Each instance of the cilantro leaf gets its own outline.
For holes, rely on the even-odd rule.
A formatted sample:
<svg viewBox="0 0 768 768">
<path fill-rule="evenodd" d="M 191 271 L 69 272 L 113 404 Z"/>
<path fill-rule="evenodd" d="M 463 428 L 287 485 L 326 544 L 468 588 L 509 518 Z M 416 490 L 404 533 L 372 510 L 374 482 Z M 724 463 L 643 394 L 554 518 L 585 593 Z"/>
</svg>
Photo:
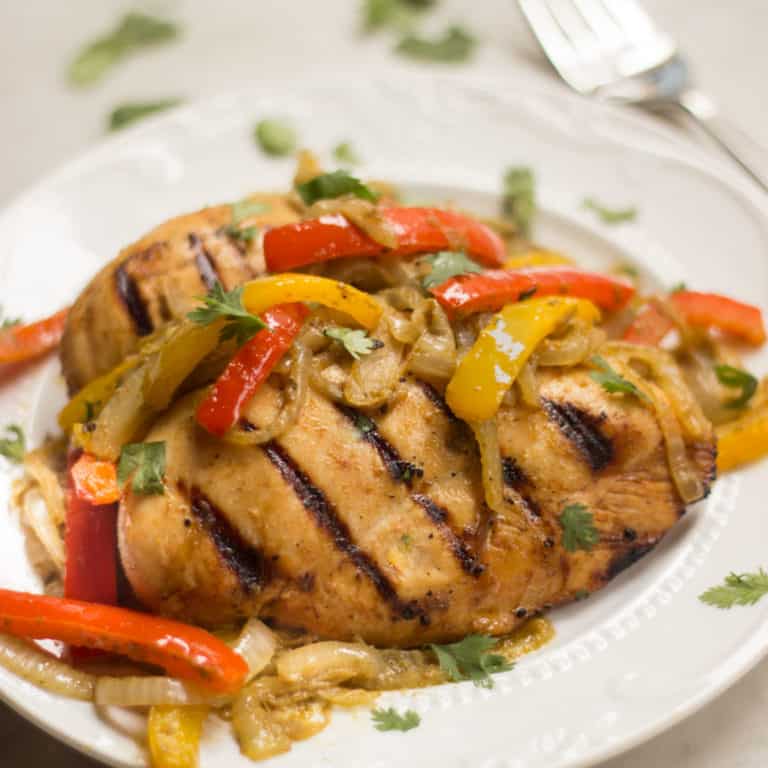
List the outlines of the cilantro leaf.
<svg viewBox="0 0 768 768">
<path fill-rule="evenodd" d="M 296 189 L 303 201 L 308 206 L 321 199 L 337 198 L 348 194 L 374 203 L 379 199 L 377 194 L 358 179 L 344 170 L 338 170 L 333 172 L 322 174 L 306 182 L 297 185 Z"/>
<path fill-rule="evenodd" d="M 254 137 L 261 148 L 266 154 L 274 156 L 286 156 L 295 151 L 297 144 L 297 136 L 291 125 L 287 121 L 276 119 L 262 119 L 254 128 Z"/>
<path fill-rule="evenodd" d="M 0 330 L 10 328 L 20 324 L 21 322 L 21 318 L 12 318 L 8 317 L 4 318 L 0 324 Z"/>
<path fill-rule="evenodd" d="M 446 63 L 456 63 L 468 60 L 471 56 L 476 44 L 476 38 L 462 27 L 455 25 L 448 28 L 441 37 L 430 39 L 424 38 L 414 34 L 409 34 L 403 37 L 395 48 L 396 53 L 418 60 Z"/>
<path fill-rule="evenodd" d="M 127 444 L 123 446 L 118 463 L 117 472 L 118 483 L 122 486 L 132 473 L 133 477 L 131 487 L 134 493 L 146 495 L 162 494 L 164 490 L 163 480 L 165 473 L 166 458 L 165 449 L 165 442 L 152 442 Z"/>
<path fill-rule="evenodd" d="M 425 289 L 429 289 L 444 282 L 454 276 L 470 273 L 481 273 L 484 269 L 468 257 L 463 252 L 441 251 L 425 258 L 432 266 L 431 272 L 422 278 L 422 285 Z"/>
<path fill-rule="evenodd" d="M 132 12 L 124 16 L 120 22 L 110 33 L 87 44 L 78 54 L 70 64 L 68 71 L 68 77 L 71 83 L 78 86 L 91 85 L 103 77 L 106 72 L 126 56 L 148 46 L 169 42 L 178 36 L 179 30 L 177 24 L 142 13 Z"/>
<path fill-rule="evenodd" d="M 738 397 L 725 403 L 725 407 L 735 409 L 739 409 L 745 407 L 756 391 L 758 386 L 758 380 L 748 372 L 729 365 L 720 364 L 715 366 L 714 370 L 720 383 L 728 387 L 738 388 L 742 391 Z"/>
<path fill-rule="evenodd" d="M 25 437 L 23 431 L 19 425 L 12 424 L 5 427 L 6 438 L 0 438 L 0 454 L 13 463 L 22 463 L 26 449 Z"/>
<path fill-rule="evenodd" d="M 437 0 L 364 0 L 362 9 L 363 19 L 363 30 L 369 33 L 385 27 L 393 28 L 402 32 L 406 32 L 413 26 L 417 13 L 434 5 Z"/>
<path fill-rule="evenodd" d="M 242 346 L 258 332 L 268 326 L 257 316 L 249 312 L 243 307 L 242 300 L 243 287 L 239 286 L 228 292 L 223 289 L 221 283 L 217 282 L 206 296 L 202 298 L 204 305 L 188 313 L 187 317 L 194 322 L 201 325 L 207 325 L 221 318 L 226 318 L 227 322 L 222 329 L 220 337 L 222 341 L 235 339 L 238 346 Z"/>
<path fill-rule="evenodd" d="M 242 222 L 247 219 L 268 210 L 268 206 L 263 203 L 245 198 L 232 204 L 231 207 L 232 216 L 231 223 L 224 228 L 224 232 L 230 237 L 234 239 L 249 242 L 255 238 L 258 234 L 257 226 L 241 227 Z"/>
<path fill-rule="evenodd" d="M 725 579 L 723 585 L 710 588 L 700 595 L 699 599 L 706 604 L 722 609 L 729 609 L 736 605 L 743 606 L 753 605 L 768 593 L 768 574 L 761 568 L 755 573 L 746 573 L 738 574 L 731 572 Z"/>
<path fill-rule="evenodd" d="M 600 534 L 593 524 L 593 516 L 584 504 L 568 504 L 564 509 L 559 518 L 559 522 L 563 530 L 562 540 L 563 546 L 568 552 L 574 552 L 580 549 L 590 551 L 600 538 Z"/>
<path fill-rule="evenodd" d="M 128 103 L 122 104 L 114 109 L 110 114 L 108 127 L 110 131 L 116 131 L 122 129 L 130 124 L 156 113 L 167 110 L 180 104 L 182 100 L 173 98 L 155 101 Z"/>
<path fill-rule="evenodd" d="M 590 377 L 601 385 L 608 393 L 616 393 L 630 395 L 634 396 L 645 402 L 650 402 L 649 397 L 631 382 L 627 380 L 617 373 L 603 357 L 599 355 L 594 355 L 589 361 L 600 370 L 591 372 Z"/>
<path fill-rule="evenodd" d="M 621 209 L 614 209 L 606 207 L 598 202 L 593 198 L 586 198 L 583 202 L 583 207 L 594 211 L 605 224 L 613 225 L 635 220 L 638 213 L 637 208 L 633 207 L 629 207 Z"/>
<path fill-rule="evenodd" d="M 512 167 L 507 169 L 503 179 L 503 188 L 502 211 L 505 217 L 512 221 L 521 235 L 525 237 L 529 236 L 536 209 L 535 178 L 532 170 L 527 167 Z"/>
<path fill-rule="evenodd" d="M 367 355 L 384 346 L 383 342 L 377 339 L 369 337 L 365 331 L 343 327 L 329 327 L 324 330 L 324 335 L 342 344 L 347 351 L 354 359 L 359 360 L 361 356 Z"/>
<path fill-rule="evenodd" d="M 380 731 L 407 731 L 417 727 L 421 721 L 420 716 L 414 710 L 407 710 L 402 714 L 398 713 L 393 707 L 386 709 L 376 709 L 372 710 L 372 718 L 375 728 Z"/>
<path fill-rule="evenodd" d="M 341 142 L 334 147 L 333 152 L 334 158 L 340 163 L 348 165 L 356 165 L 360 163 L 360 158 L 350 142 Z"/>
<path fill-rule="evenodd" d="M 497 641 L 491 637 L 483 635 L 469 635 L 461 641 L 444 645 L 432 644 L 431 648 L 435 653 L 441 668 L 450 679 L 455 682 L 466 680 L 472 680 L 476 686 L 489 688 L 493 688 L 493 681 L 490 675 L 496 673 L 511 670 L 514 665 L 507 661 L 505 657 L 499 654 L 490 653 L 490 649 L 494 647 Z"/>
</svg>

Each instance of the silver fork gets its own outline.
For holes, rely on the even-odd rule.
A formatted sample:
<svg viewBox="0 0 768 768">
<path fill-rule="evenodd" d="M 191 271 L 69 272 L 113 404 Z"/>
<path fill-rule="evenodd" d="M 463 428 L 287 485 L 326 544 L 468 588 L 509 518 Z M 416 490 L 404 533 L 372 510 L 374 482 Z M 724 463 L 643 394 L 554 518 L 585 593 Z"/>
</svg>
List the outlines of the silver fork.
<svg viewBox="0 0 768 768">
<path fill-rule="evenodd" d="M 658 28 L 636 0 L 518 0 L 519 6 L 544 52 L 563 80 L 579 93 L 615 100 L 663 113 L 681 112 L 694 121 L 713 140 L 759 185 L 768 193 L 768 184 L 752 167 L 745 153 L 736 149 L 725 136 L 722 120 L 714 103 L 709 97 L 692 87 L 689 71 L 679 53 L 675 42 Z M 751 145 L 753 155 L 759 151 L 757 145 L 742 133 L 739 138 L 741 146 Z M 728 133 L 735 133 L 734 126 L 729 126 Z"/>
</svg>

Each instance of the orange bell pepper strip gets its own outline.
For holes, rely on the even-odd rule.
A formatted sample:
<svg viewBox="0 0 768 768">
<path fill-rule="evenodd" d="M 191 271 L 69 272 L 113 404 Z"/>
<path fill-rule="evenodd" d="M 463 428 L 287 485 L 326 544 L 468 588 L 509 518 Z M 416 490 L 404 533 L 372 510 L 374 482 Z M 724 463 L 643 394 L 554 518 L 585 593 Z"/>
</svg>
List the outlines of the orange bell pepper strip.
<svg viewBox="0 0 768 768">
<path fill-rule="evenodd" d="M 310 264 L 334 259 L 356 257 L 369 257 L 387 254 L 402 256 L 446 250 L 462 250 L 486 266 L 499 267 L 506 257 L 506 248 L 502 239 L 489 227 L 476 220 L 457 212 L 434 208 L 391 207 L 381 209 L 381 215 L 398 239 L 398 246 L 392 250 L 378 243 L 339 213 L 270 229 L 264 234 L 264 255 L 268 270 L 272 272 L 287 271 Z"/>
<path fill-rule="evenodd" d="M 567 267 L 542 267 L 509 271 L 491 270 L 476 274 L 458 275 L 431 289 L 432 294 L 450 315 L 463 315 L 487 311 L 496 312 L 506 305 L 533 296 L 565 295 L 588 300 L 603 310 L 614 311 L 623 308 L 635 294 L 635 288 L 630 282 L 619 278 Z"/>
<path fill-rule="evenodd" d="M 301 329 L 303 322 L 309 311 L 302 303 L 275 305 L 260 315 L 268 327 L 261 330 L 242 346 L 229 363 L 206 397 L 197 408 L 196 417 L 199 424 L 212 434 L 222 436 L 237 423 L 241 411 L 288 350 Z"/>
<path fill-rule="evenodd" d="M 117 480 L 116 466 L 113 462 L 99 460 L 91 454 L 83 453 L 73 465 L 70 471 L 73 489 L 78 498 L 96 506 L 110 504 L 119 500 L 121 495 Z"/>
<path fill-rule="evenodd" d="M 57 347 L 62 337 L 64 331 L 68 309 L 64 309 L 47 318 L 30 324 L 13 326 L 0 330 L 0 364 L 24 362 L 40 356 Z"/>
<path fill-rule="evenodd" d="M 657 346 L 674 326 L 673 322 L 666 316 L 653 304 L 646 304 L 638 313 L 631 324 L 623 334 L 623 340 L 632 343 L 650 346 Z"/>
<path fill-rule="evenodd" d="M 61 598 L 0 589 L 0 628 L 5 633 L 29 639 L 52 639 L 75 645 L 104 650 L 161 667 L 170 675 L 192 682 L 212 692 L 229 693 L 237 691 L 244 683 L 249 670 L 246 661 L 222 641 L 202 629 L 178 622 L 117 607 Z"/>
<path fill-rule="evenodd" d="M 757 347 L 766 341 L 766 333 L 762 313 L 759 307 L 740 302 L 722 295 L 689 291 L 680 291 L 670 295 L 670 300 L 689 325 L 718 329 Z"/>
</svg>

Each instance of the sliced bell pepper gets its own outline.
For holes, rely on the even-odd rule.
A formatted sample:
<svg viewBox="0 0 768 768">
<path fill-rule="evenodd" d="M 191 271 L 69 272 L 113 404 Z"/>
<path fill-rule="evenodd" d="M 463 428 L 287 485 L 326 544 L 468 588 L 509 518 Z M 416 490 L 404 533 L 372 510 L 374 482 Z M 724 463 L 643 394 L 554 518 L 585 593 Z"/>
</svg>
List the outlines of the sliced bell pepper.
<svg viewBox="0 0 768 768">
<path fill-rule="evenodd" d="M 187 706 L 183 707 L 163 706 L 154 706 L 150 709 L 147 725 L 147 736 L 152 768 L 197 768 L 199 747 L 204 722 L 209 708 L 202 706 Z"/>
<path fill-rule="evenodd" d="M 0 364 L 21 362 L 33 359 L 42 355 L 57 347 L 62 337 L 65 327 L 68 309 L 64 309 L 47 318 L 30 324 L 13 326 L 0 330 Z"/>
<path fill-rule="evenodd" d="M 244 659 L 220 640 L 202 629 L 174 621 L 121 608 L 68 599 L 0 589 L 0 627 L 4 633 L 29 639 L 52 639 L 71 644 L 104 650 L 164 668 L 168 674 L 192 682 L 213 692 L 230 693 L 239 689 L 247 678 L 248 666 Z"/>
<path fill-rule="evenodd" d="M 755 409 L 734 421 L 722 425 L 717 428 L 718 446 L 717 466 L 719 472 L 724 472 L 754 461 L 768 455 L 768 403 L 764 403 Z"/>
<path fill-rule="evenodd" d="M 120 491 L 117 481 L 116 467 L 113 462 L 99 460 L 95 457 L 87 453 L 82 453 L 70 470 L 73 489 L 78 498 L 96 506 L 111 504 L 119 500 L 120 496 Z"/>
<path fill-rule="evenodd" d="M 740 302 L 722 295 L 689 291 L 680 291 L 670 295 L 670 300 L 681 314 L 686 322 L 692 326 L 711 327 L 737 337 L 750 344 L 757 346 L 761 345 L 767 340 L 761 309 L 758 307 Z"/>
<path fill-rule="evenodd" d="M 623 336 L 623 340 L 640 345 L 657 346 L 674 326 L 673 322 L 653 304 L 647 304 L 640 310 Z"/>
<path fill-rule="evenodd" d="M 487 311 L 497 311 L 507 304 L 532 296 L 565 295 L 589 300 L 602 309 L 613 311 L 620 309 L 626 305 L 635 293 L 635 287 L 623 279 L 567 267 L 540 267 L 512 271 L 492 270 L 477 274 L 458 275 L 431 289 L 432 294 L 449 314 L 459 314 L 463 315 Z"/>
<path fill-rule="evenodd" d="M 369 295 L 345 283 L 322 277 L 297 273 L 283 273 L 249 281 L 244 285 L 242 297 L 243 306 L 252 314 L 260 315 L 263 311 L 278 304 L 309 301 L 317 303 L 344 312 L 365 328 L 372 329 L 378 324 L 382 311 L 381 307 L 377 301 Z"/>
<path fill-rule="evenodd" d="M 487 226 L 472 218 L 457 212 L 434 208 L 391 207 L 381 209 L 382 217 L 396 235 L 398 243 L 396 248 L 390 249 L 372 239 L 341 214 L 330 215 L 270 229 L 264 234 L 264 254 L 268 271 L 284 271 L 314 263 L 341 258 L 374 256 L 388 254 L 401 256 L 445 250 L 463 250 L 486 266 L 496 267 L 501 265 L 506 255 L 506 248 L 501 238 Z"/>
<path fill-rule="evenodd" d="M 531 267 L 565 265 L 574 265 L 572 260 L 557 252 L 540 248 L 534 248 L 514 255 L 508 258 L 503 264 L 503 269 L 512 270 Z"/>
<path fill-rule="evenodd" d="M 198 423 L 213 435 L 222 436 L 236 424 L 243 408 L 291 346 L 309 310 L 301 303 L 293 303 L 274 306 L 262 313 L 262 318 L 267 326 L 250 339 L 234 356 L 197 409 L 196 416 Z"/>
<path fill-rule="evenodd" d="M 494 417 L 504 397 L 537 345 L 569 317 L 577 312 L 585 317 L 599 318 L 599 312 L 590 302 L 566 297 L 549 297 L 529 300 L 505 306 L 480 333 L 472 347 L 459 364 L 446 389 L 446 401 L 456 416 L 467 421 L 483 421 Z"/>
</svg>

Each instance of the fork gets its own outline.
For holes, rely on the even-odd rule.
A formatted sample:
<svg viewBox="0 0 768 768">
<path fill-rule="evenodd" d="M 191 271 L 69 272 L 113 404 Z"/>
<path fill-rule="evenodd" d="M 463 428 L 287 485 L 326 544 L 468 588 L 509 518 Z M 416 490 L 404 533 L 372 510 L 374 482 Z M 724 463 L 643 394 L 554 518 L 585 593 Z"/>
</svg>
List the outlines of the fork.
<svg viewBox="0 0 768 768">
<path fill-rule="evenodd" d="M 764 190 L 768 193 L 768 184 L 751 166 L 745 153 L 736 149 L 725 136 L 721 118 L 714 103 L 709 97 L 692 87 L 689 71 L 673 39 L 658 28 L 636 0 L 518 0 L 518 4 L 545 54 L 562 79 L 577 92 L 641 107 L 656 113 L 682 113 L 692 120 Z M 752 155 L 758 150 L 758 145 L 741 133 L 740 145 L 752 144 Z M 731 125 L 729 133 L 736 132 Z"/>
</svg>

